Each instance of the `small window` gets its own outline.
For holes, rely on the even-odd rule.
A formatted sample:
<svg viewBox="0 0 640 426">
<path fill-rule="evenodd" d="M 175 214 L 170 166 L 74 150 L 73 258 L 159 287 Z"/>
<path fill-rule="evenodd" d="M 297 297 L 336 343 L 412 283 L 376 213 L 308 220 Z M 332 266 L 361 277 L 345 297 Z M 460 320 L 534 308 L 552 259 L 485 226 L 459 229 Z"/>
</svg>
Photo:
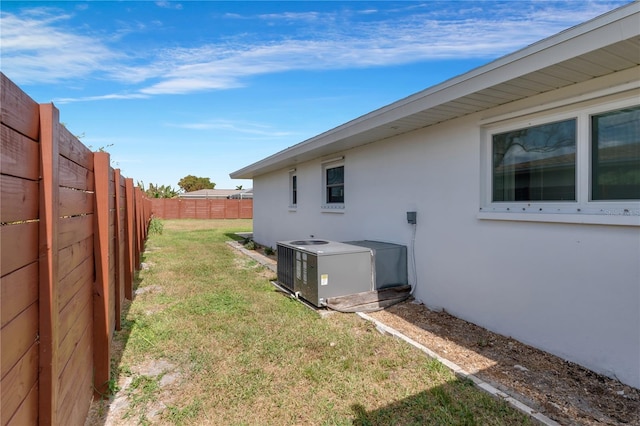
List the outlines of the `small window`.
<svg viewBox="0 0 640 426">
<path fill-rule="evenodd" d="M 293 208 L 297 207 L 298 192 L 297 187 L 298 186 L 297 181 L 297 175 L 295 169 L 289 172 L 289 207 Z"/>
<path fill-rule="evenodd" d="M 592 200 L 640 200 L 640 107 L 636 107 L 628 108 L 597 115 L 591 116 L 592 148 Z"/>
<path fill-rule="evenodd" d="M 293 175 L 292 178 L 292 191 L 291 195 L 292 201 L 291 205 L 297 205 L 297 175 Z"/>
<path fill-rule="evenodd" d="M 344 203 L 344 165 L 334 167 L 329 167 L 325 169 L 326 177 L 326 204 Z"/>
<path fill-rule="evenodd" d="M 492 135 L 492 195 L 492 202 L 567 201 L 576 201 L 576 119 L 569 120 L 529 127 Z"/>
</svg>

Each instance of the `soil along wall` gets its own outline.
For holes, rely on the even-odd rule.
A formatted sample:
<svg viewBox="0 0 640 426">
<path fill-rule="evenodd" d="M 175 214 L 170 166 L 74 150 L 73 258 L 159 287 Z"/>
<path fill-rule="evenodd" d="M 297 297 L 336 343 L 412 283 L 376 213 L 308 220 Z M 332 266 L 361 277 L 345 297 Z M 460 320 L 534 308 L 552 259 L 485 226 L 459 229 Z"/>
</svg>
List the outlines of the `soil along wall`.
<svg viewBox="0 0 640 426">
<path fill-rule="evenodd" d="M 1 88 L 1 147 L 0 182 L 1 190 L 0 231 L 1 395 L 0 424 L 82 424 L 87 414 L 93 394 L 107 394 L 110 375 L 110 346 L 114 330 L 119 329 L 124 298 L 131 299 L 134 274 L 138 267 L 151 213 L 150 204 L 139 188 L 134 188 L 132 179 L 121 176 L 119 170 L 111 168 L 109 154 L 91 152 L 60 123 L 58 109 L 52 104 L 38 104 L 0 72 Z"/>
</svg>

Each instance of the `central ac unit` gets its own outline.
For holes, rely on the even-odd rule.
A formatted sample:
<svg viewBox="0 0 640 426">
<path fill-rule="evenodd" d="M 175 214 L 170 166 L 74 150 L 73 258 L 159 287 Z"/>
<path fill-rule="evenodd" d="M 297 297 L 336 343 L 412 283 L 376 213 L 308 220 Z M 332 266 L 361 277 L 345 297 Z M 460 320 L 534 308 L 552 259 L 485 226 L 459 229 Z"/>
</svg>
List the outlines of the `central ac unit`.
<svg viewBox="0 0 640 426">
<path fill-rule="evenodd" d="M 279 284 L 298 296 L 318 307 L 325 305 L 328 298 L 349 295 L 407 284 L 407 262 L 406 247 L 395 244 L 372 241 L 355 241 L 346 243 L 323 240 L 296 240 L 277 242 L 278 265 L 277 270 Z"/>
</svg>

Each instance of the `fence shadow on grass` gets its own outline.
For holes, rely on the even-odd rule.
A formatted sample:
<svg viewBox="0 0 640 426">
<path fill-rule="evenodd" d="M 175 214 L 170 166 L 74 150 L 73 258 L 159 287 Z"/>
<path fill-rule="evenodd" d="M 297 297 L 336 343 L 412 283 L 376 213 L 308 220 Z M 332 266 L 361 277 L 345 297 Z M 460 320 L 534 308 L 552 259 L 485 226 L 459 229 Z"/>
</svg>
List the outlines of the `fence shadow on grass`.
<svg viewBox="0 0 640 426">
<path fill-rule="evenodd" d="M 474 386 L 471 381 L 458 378 L 449 382 L 425 390 L 377 409 L 367 411 L 362 404 L 351 404 L 354 426 L 436 425 L 444 425 L 459 424 L 463 425 L 482 424 L 484 419 L 477 419 L 472 407 L 482 405 L 476 401 L 469 403 L 469 398 L 474 398 L 470 391 Z M 504 415 L 504 419 L 494 419 L 497 423 L 510 424 L 528 424 L 528 418 L 509 409 L 507 403 L 499 402 L 504 405 L 504 410 L 495 412 L 492 414 L 500 413 Z M 487 395 L 476 395 L 475 398 L 491 398 Z"/>
</svg>

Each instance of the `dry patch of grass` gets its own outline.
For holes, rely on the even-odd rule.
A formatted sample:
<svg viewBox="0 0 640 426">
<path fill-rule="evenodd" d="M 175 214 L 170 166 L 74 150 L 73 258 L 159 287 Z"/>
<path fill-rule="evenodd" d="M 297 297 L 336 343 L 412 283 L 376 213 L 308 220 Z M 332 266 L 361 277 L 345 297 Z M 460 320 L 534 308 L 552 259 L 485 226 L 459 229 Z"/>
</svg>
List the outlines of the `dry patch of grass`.
<svg viewBox="0 0 640 426">
<path fill-rule="evenodd" d="M 270 273 L 225 245 L 232 233 L 251 230 L 251 221 L 184 221 L 164 221 L 163 234 L 151 235 L 147 245 L 155 248 L 143 255 L 150 268 L 140 272 L 138 293 L 116 338 L 123 349 L 115 370 L 120 388 L 118 410 L 112 410 L 106 424 L 114 424 L 329 425 L 516 424 L 530 424 L 529 418 L 481 392 L 469 382 L 457 379 L 447 368 L 401 341 L 381 335 L 373 325 L 352 314 L 335 314 L 323 319 L 308 308 L 276 291 L 269 281 Z M 150 372 L 146 366 L 158 364 L 162 367 Z M 105 406 L 102 413 L 102 421 L 108 417 Z"/>
</svg>

